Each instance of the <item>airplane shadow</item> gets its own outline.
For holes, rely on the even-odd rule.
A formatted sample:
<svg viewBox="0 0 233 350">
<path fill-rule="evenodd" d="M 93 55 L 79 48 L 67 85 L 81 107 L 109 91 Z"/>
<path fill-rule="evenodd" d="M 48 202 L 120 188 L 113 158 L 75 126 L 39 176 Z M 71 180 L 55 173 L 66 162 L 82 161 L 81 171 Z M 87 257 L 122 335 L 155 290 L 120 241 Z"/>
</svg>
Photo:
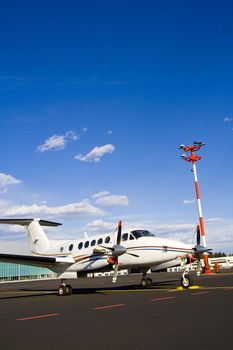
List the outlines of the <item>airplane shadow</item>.
<svg viewBox="0 0 233 350">
<path fill-rule="evenodd" d="M 57 294 L 57 291 L 52 292 L 47 294 L 47 293 L 43 293 L 41 290 L 39 294 L 38 291 L 32 290 L 28 290 L 25 292 L 32 292 L 29 294 L 23 294 L 25 291 L 21 290 L 18 293 L 22 292 L 23 293 L 19 295 L 14 295 L 2 296 L 1 295 L 0 300 L 15 299 L 22 299 L 36 297 L 45 297 L 47 295 L 47 296 Z M 49 290 L 45 291 L 48 292 L 48 291 Z M 7 293 L 8 292 L 4 293 L 7 294 Z"/>
<path fill-rule="evenodd" d="M 144 288 L 139 284 L 134 285 L 130 284 L 130 285 L 119 286 L 109 287 L 89 288 L 73 288 L 73 294 L 94 294 L 96 293 L 105 295 L 109 291 L 123 291 L 127 290 L 128 291 L 151 289 L 157 290 L 162 289 L 160 290 L 166 289 L 166 285 L 168 290 L 169 288 L 170 290 L 171 286 L 177 287 L 177 281 L 179 280 L 166 280 L 168 281 L 154 282 L 153 282 L 151 286 L 148 288 Z"/>
<path fill-rule="evenodd" d="M 129 290 L 127 291 L 133 290 L 131 291 L 138 290 L 146 290 L 139 284 L 129 284 L 129 285 L 105 287 L 73 288 L 72 295 L 84 295 L 99 294 L 106 295 L 110 291 L 122 291 Z M 40 289 L 38 290 L 30 288 L 25 288 L 17 290 L 14 295 L 14 291 L 9 291 L 13 295 L 7 295 L 8 291 L 6 291 L 4 296 L 0 296 L 0 300 L 29 298 L 51 296 L 57 295 L 57 289 Z M 175 288 L 179 280 L 175 279 L 170 280 L 160 281 L 153 282 L 151 286 L 148 289 L 160 290 L 165 289 L 169 289 L 173 286 Z"/>
</svg>

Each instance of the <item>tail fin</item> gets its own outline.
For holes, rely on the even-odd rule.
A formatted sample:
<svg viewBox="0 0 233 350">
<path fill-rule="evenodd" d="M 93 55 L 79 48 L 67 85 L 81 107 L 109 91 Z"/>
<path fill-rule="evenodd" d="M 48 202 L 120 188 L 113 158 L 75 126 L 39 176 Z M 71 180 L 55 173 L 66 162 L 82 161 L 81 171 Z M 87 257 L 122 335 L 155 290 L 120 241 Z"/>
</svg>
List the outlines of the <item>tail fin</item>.
<svg viewBox="0 0 233 350">
<path fill-rule="evenodd" d="M 41 253 L 47 251 L 50 247 L 50 243 L 48 238 L 44 232 L 41 226 L 56 226 L 61 225 L 61 224 L 49 221 L 42 220 L 38 219 L 0 219 L 0 224 L 14 224 L 24 226 L 25 229 L 27 233 L 31 251 L 35 253 Z"/>
</svg>

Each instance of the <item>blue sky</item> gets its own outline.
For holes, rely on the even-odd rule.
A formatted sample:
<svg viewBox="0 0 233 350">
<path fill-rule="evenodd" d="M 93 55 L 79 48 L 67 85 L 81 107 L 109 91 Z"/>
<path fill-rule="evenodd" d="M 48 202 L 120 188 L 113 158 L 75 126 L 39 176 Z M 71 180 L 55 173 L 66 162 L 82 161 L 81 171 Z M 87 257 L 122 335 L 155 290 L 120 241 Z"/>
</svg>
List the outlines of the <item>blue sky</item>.
<svg viewBox="0 0 233 350">
<path fill-rule="evenodd" d="M 65 224 L 61 230 L 52 231 L 51 237 L 81 237 L 85 231 L 89 234 L 99 231 L 113 230 L 115 223 L 122 218 L 126 226 L 134 225 L 148 227 L 157 234 L 186 241 L 192 240 L 195 226 L 198 220 L 193 180 L 190 166 L 180 159 L 179 144 L 202 140 L 207 144 L 200 152 L 204 159 L 197 164 L 204 217 L 206 221 L 207 243 L 217 250 L 233 251 L 233 186 L 232 182 L 233 164 L 232 160 L 233 140 L 233 48 L 232 1 L 128 1 L 10 1 L 0 5 L 0 144 L 1 148 L 0 187 L 0 216 L 32 216 L 61 221 Z M 24 235 L 4 226 L 0 232 L 2 239 L 23 239 Z"/>
</svg>

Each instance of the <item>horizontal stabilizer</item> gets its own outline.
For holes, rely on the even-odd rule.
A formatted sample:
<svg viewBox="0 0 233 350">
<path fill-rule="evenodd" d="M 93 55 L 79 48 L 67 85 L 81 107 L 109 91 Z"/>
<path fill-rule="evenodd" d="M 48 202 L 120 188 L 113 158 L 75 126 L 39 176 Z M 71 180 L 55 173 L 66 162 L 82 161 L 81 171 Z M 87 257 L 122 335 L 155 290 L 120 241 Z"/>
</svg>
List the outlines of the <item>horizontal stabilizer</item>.
<svg viewBox="0 0 233 350">
<path fill-rule="evenodd" d="M 31 222 L 36 221 L 42 226 L 58 226 L 63 224 L 59 223 L 58 223 L 50 221 L 43 220 L 37 219 L 39 220 L 33 219 L 0 219 L 0 224 L 13 224 L 17 225 L 28 226 Z"/>
</svg>

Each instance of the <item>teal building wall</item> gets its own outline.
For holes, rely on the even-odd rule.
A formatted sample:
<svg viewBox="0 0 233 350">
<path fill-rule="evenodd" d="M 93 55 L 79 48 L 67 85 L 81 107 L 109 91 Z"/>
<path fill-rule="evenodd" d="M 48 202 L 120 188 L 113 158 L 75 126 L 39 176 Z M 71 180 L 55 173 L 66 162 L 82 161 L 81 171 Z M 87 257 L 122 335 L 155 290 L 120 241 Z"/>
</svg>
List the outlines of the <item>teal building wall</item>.
<svg viewBox="0 0 233 350">
<path fill-rule="evenodd" d="M 46 278 L 54 278 L 55 274 L 48 269 L 46 268 L 36 267 L 24 265 L 1 262 L 0 263 L 0 282 L 8 281 L 23 280 L 39 279 Z"/>
</svg>

